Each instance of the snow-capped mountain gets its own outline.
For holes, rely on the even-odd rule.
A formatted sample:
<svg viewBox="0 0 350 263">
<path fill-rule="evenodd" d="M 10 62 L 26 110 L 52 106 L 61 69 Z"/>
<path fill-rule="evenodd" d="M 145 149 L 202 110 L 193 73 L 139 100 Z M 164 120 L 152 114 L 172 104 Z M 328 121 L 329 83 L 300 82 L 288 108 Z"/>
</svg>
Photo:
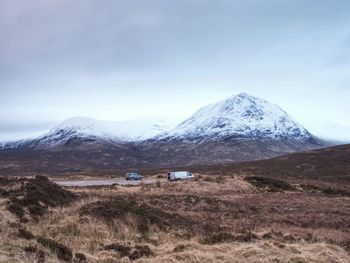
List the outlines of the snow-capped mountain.
<svg viewBox="0 0 350 263">
<path fill-rule="evenodd" d="M 192 116 L 176 126 L 171 123 L 163 121 L 134 120 L 119 122 L 102 121 L 83 117 L 70 118 L 54 128 L 49 132 L 35 139 L 6 144 L 0 152 L 0 160 L 4 166 L 3 172 L 7 173 L 15 171 L 19 173 L 53 173 L 58 174 L 75 172 L 107 170 L 112 171 L 128 169 L 191 166 L 240 162 L 270 158 L 297 152 L 319 148 L 329 144 L 316 138 L 294 120 L 278 106 L 262 99 L 243 93 L 201 108 Z"/>
<path fill-rule="evenodd" d="M 300 140 L 312 138 L 312 135 L 303 127 L 295 121 L 283 110 L 278 106 L 267 101 L 244 93 L 242 93 L 219 102 L 205 106 L 177 126 L 173 120 L 169 121 L 158 119 L 134 119 L 126 121 L 106 121 L 83 117 L 73 117 L 66 120 L 43 135 L 33 140 L 22 140 L 17 142 L 3 143 L 0 148 L 16 148 L 27 145 L 34 147 L 44 148 L 59 145 L 66 145 L 75 140 L 79 140 L 89 142 L 101 141 L 115 143 L 130 143 L 141 142 L 149 140 L 154 142 L 161 141 L 183 140 L 189 142 L 244 138 L 247 139 L 259 139 L 263 138 L 274 139 L 289 139 Z"/>
<path fill-rule="evenodd" d="M 0 142 L 0 150 L 2 149 L 15 148 L 19 147 L 23 145 L 29 141 L 27 138 L 27 140 L 25 139 L 21 139 L 23 140 L 12 141 L 8 141 Z"/>
<path fill-rule="evenodd" d="M 278 106 L 267 101 L 244 93 L 242 93 L 219 102 L 205 106 L 197 111 L 196 113 L 173 129 L 156 137 L 161 140 L 166 140 L 179 139 L 188 141 L 205 140 L 210 140 L 230 137 L 237 138 L 270 138 L 274 139 L 283 138 L 303 139 L 310 138 L 311 134 L 303 127 L 295 121 L 283 110 Z"/>
<path fill-rule="evenodd" d="M 176 124 L 173 120 L 167 121 L 160 119 L 133 119 L 125 121 L 107 121 L 84 117 L 73 117 L 68 119 L 67 119 L 49 131 L 34 139 L 30 139 L 10 142 L 4 142 L 0 144 L 0 149 L 16 148 L 28 146 L 38 148 L 44 148 L 68 144 L 70 141 L 78 139 L 87 142 L 101 141 L 115 143 L 122 143 L 137 142 L 149 139 L 160 133 L 167 131 L 174 127 Z"/>
<path fill-rule="evenodd" d="M 93 139 L 97 139 L 115 142 L 135 142 L 145 140 L 165 131 L 171 129 L 174 125 L 163 120 L 153 120 L 137 119 L 125 121 L 106 121 L 83 117 L 73 117 L 64 121 L 46 134 L 37 139 L 42 144 L 55 145 L 65 143 L 72 138 Z"/>
</svg>

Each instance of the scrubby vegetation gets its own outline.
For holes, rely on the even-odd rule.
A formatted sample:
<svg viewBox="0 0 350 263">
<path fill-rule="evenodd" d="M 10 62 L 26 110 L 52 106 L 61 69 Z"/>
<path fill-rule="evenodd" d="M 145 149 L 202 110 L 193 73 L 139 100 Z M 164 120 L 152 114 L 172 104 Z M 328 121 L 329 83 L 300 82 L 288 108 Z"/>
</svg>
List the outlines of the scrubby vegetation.
<svg viewBox="0 0 350 263">
<path fill-rule="evenodd" d="M 299 179 L 287 180 L 241 175 L 212 177 L 201 175 L 196 181 L 178 182 L 161 182 L 161 187 L 157 184 L 128 187 L 117 186 L 109 187 L 62 189 L 45 178 L 3 180 L 1 187 L 5 192 L 0 199 L 2 217 L 0 217 L 0 259 L 6 262 L 133 262 L 291 262 L 348 262 L 350 257 L 350 198 L 345 195 L 330 194 L 313 187 L 305 187 L 305 182 Z M 31 212 L 27 199 L 45 209 L 43 213 Z"/>
<path fill-rule="evenodd" d="M 11 180 L 7 178 L 7 180 L 2 180 L 2 188 L 3 192 L 2 196 L 7 198 L 7 209 L 18 217 L 24 222 L 28 220 L 25 216 L 27 210 L 31 217 L 36 218 L 39 216 L 43 216 L 47 211 L 49 207 L 54 207 L 66 205 L 74 201 L 76 196 L 70 192 L 49 181 L 45 176 L 37 176 L 33 179 L 20 179 L 14 178 Z M 7 188 L 7 190 L 3 188 L 5 186 L 7 186 L 12 183 L 12 187 Z"/>
<path fill-rule="evenodd" d="M 36 241 L 45 247 L 49 248 L 52 252 L 56 254 L 58 259 L 60 259 L 64 261 L 71 261 L 73 255 L 71 249 L 64 245 L 54 240 L 47 238 L 39 236 Z"/>
<path fill-rule="evenodd" d="M 119 197 L 114 199 L 110 199 L 105 201 L 99 201 L 85 205 L 81 208 L 79 212 L 81 216 L 88 215 L 102 219 L 108 224 L 114 222 L 110 219 L 128 220 L 128 215 L 136 219 L 137 223 L 137 230 L 144 236 L 146 236 L 151 226 L 155 226 L 161 230 L 166 231 L 172 228 L 176 228 L 180 227 L 189 229 L 194 224 L 190 220 L 183 218 L 177 214 L 165 212 L 163 210 L 155 208 L 143 203 L 137 203 L 134 201 L 130 201 Z"/>
<path fill-rule="evenodd" d="M 87 259 L 85 255 L 85 254 L 78 252 L 74 254 L 76 255 L 75 256 L 74 260 L 75 262 L 79 262 L 82 263 L 87 261 Z"/>
<path fill-rule="evenodd" d="M 350 190 L 341 189 L 332 187 L 319 186 L 314 184 L 302 184 L 301 187 L 306 191 L 308 191 L 318 193 L 323 193 L 328 195 L 343 196 L 350 196 Z"/>
<path fill-rule="evenodd" d="M 245 178 L 245 180 L 253 185 L 258 188 L 267 190 L 268 191 L 272 192 L 289 191 L 293 191 L 296 189 L 293 187 L 287 182 L 281 180 L 265 177 L 254 176 L 250 176 Z"/>
<path fill-rule="evenodd" d="M 116 243 L 114 243 L 104 247 L 105 250 L 111 250 L 117 252 L 121 258 L 126 257 L 133 261 L 134 260 L 144 257 L 148 257 L 153 255 L 152 251 L 148 245 L 143 245 L 127 246 Z"/>
</svg>

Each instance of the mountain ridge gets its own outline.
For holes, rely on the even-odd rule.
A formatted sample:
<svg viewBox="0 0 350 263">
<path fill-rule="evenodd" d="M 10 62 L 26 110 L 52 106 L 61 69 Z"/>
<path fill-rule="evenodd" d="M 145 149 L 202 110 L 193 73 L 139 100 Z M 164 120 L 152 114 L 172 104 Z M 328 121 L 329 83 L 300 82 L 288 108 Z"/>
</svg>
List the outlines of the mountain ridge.
<svg viewBox="0 0 350 263">
<path fill-rule="evenodd" d="M 0 148 L 14 148 L 20 146 L 28 146 L 42 148 L 50 148 L 67 144 L 71 141 L 79 138 L 83 140 L 91 142 L 96 141 L 101 141 L 113 143 L 124 143 L 141 141 L 152 137 L 174 126 L 174 125 L 163 120 L 159 119 L 150 120 L 146 119 L 138 119 L 122 121 L 108 121 L 96 119 L 88 117 L 76 116 L 67 119 L 51 129 L 51 130 L 36 138 L 30 139 L 24 139 L 12 142 L 3 142 Z"/>
<path fill-rule="evenodd" d="M 246 138 L 285 138 L 289 137 L 298 138 L 309 138 L 313 137 L 308 131 L 288 115 L 285 111 L 275 104 L 271 103 L 266 100 L 245 93 L 241 93 L 218 102 L 207 105 L 201 108 L 188 118 L 176 126 L 172 124 L 167 123 L 163 120 L 140 120 L 118 121 L 106 121 L 85 117 L 72 117 L 67 119 L 38 138 L 26 140 L 21 140 L 17 142 L 2 143 L 3 148 L 12 146 L 20 145 L 29 141 L 35 141 L 40 145 L 53 145 L 67 142 L 71 138 L 75 138 L 79 137 L 94 140 L 102 139 L 103 141 L 107 141 L 119 143 L 128 142 L 140 142 L 148 140 L 164 140 L 183 139 L 192 141 L 207 139 L 213 140 L 227 137 Z"/>
<path fill-rule="evenodd" d="M 91 122 L 90 118 L 76 119 L 69 119 L 54 128 L 47 134 L 33 140 L 18 143 L 13 147 L 3 148 L 0 152 L 0 168 L 9 173 L 22 171 L 42 173 L 54 172 L 58 174 L 68 171 L 116 170 L 141 169 L 198 165 L 205 165 L 266 159 L 296 152 L 324 147 L 327 143 L 315 137 L 293 119 L 284 111 L 276 105 L 244 93 L 213 104 L 205 106 L 174 128 L 163 131 L 161 126 L 150 125 L 146 130 L 139 129 L 133 124 L 124 129 L 134 129 L 134 137 L 115 136 L 100 127 L 108 127 L 109 123 Z M 153 134 L 145 132 L 149 127 L 154 128 Z M 119 128 L 118 135 L 123 134 Z M 141 140 L 137 135 L 144 136 Z"/>
</svg>

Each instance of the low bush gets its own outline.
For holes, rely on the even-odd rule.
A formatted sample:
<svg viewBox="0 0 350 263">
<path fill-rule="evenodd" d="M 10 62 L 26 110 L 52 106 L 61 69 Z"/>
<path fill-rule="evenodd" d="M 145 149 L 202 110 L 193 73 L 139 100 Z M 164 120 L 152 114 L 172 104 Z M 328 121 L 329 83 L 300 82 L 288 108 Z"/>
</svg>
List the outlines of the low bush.
<svg viewBox="0 0 350 263">
<path fill-rule="evenodd" d="M 128 256 L 131 261 L 135 260 L 145 256 L 150 256 L 155 254 L 153 252 L 148 245 L 136 245 L 133 247 L 127 246 L 117 243 L 115 243 L 104 246 L 105 251 L 106 250 L 112 250 L 118 253 L 120 257 L 124 257 Z"/>
<path fill-rule="evenodd" d="M 142 257 L 145 257 L 154 255 L 154 254 L 148 245 L 136 245 L 130 255 L 129 254 L 129 259 L 132 260 L 136 260 Z"/>
<path fill-rule="evenodd" d="M 76 254 L 75 252 L 74 262 L 77 262 L 82 263 L 87 262 L 87 258 L 86 258 L 85 254 L 78 252 Z"/>
<path fill-rule="evenodd" d="M 235 235 L 233 235 L 223 231 L 220 231 L 220 232 L 209 234 L 202 240 L 202 243 L 211 245 L 220 243 L 237 242 L 251 242 L 260 238 L 255 234 L 250 231 L 248 231 Z"/>
<path fill-rule="evenodd" d="M 12 184 L 18 184 L 21 186 L 15 190 L 8 190 L 6 193 L 9 199 L 9 204 L 8 202 L 7 208 L 11 213 L 15 214 L 18 218 L 22 219 L 25 214 L 25 208 L 28 208 L 29 213 L 33 218 L 37 218 L 39 216 L 43 216 L 47 211 L 48 207 L 53 207 L 67 205 L 74 201 L 76 197 L 72 192 L 68 191 L 53 183 L 49 181 L 46 177 L 42 176 L 37 176 L 33 179 L 17 179 L 19 180 L 12 179 Z"/>
<path fill-rule="evenodd" d="M 7 208 L 11 213 L 15 214 L 18 218 L 22 218 L 23 217 L 25 213 L 23 207 L 20 205 L 16 203 L 8 203 Z"/>
<path fill-rule="evenodd" d="M 204 177 L 203 181 L 208 182 L 212 182 L 210 183 L 216 182 L 215 178 L 212 176 L 206 176 L 208 177 Z"/>
<path fill-rule="evenodd" d="M 292 191 L 297 190 L 293 187 L 287 182 L 280 180 L 272 178 L 255 176 L 250 176 L 245 178 L 245 180 L 254 186 L 261 189 L 264 189 L 271 192 Z"/>
<path fill-rule="evenodd" d="M 114 243 L 112 244 L 107 245 L 103 248 L 106 250 L 112 250 L 119 253 L 120 257 L 130 256 L 131 248 L 127 246 L 122 245 L 118 243 Z"/>
<path fill-rule="evenodd" d="M 34 235 L 32 233 L 27 230 L 23 228 L 19 228 L 18 231 L 19 236 L 22 238 L 29 240 L 34 238 Z"/>
<path fill-rule="evenodd" d="M 218 183 L 222 184 L 226 182 L 226 178 L 223 176 L 216 176 L 215 180 L 216 182 L 217 183 Z"/>
<path fill-rule="evenodd" d="M 39 249 L 36 253 L 36 259 L 37 259 L 36 263 L 45 263 L 46 259 L 45 261 L 45 253 L 44 251 Z"/>
<path fill-rule="evenodd" d="M 24 246 L 24 251 L 28 253 L 33 253 L 37 252 L 38 249 L 35 247 L 30 245 L 25 247 Z"/>
<path fill-rule="evenodd" d="M 27 253 L 35 254 L 36 259 L 36 263 L 45 263 L 45 252 L 43 250 L 39 249 L 36 247 L 30 245 L 25 247 L 24 246 L 24 251 Z"/>
<path fill-rule="evenodd" d="M 228 233 L 224 232 L 217 232 L 219 233 L 210 234 L 209 236 L 205 237 L 202 243 L 211 245 L 214 244 L 230 242 L 232 242 L 235 240 L 234 236 Z"/>
<path fill-rule="evenodd" d="M 250 231 L 248 231 L 243 233 L 242 233 L 234 236 L 234 241 L 241 242 L 251 242 L 260 238 L 255 234 Z"/>
<path fill-rule="evenodd" d="M 199 197 L 198 196 L 190 195 L 191 196 L 187 196 L 185 199 L 185 203 L 186 202 L 190 204 L 195 205 L 199 203 L 200 201 Z"/>
<path fill-rule="evenodd" d="M 43 237 L 42 238 L 41 236 L 37 238 L 37 242 L 48 248 L 54 253 L 55 253 L 58 259 L 62 259 L 61 260 L 70 262 L 72 260 L 73 254 L 70 248 L 54 240 Z"/>
<path fill-rule="evenodd" d="M 327 187 L 323 187 L 315 185 L 309 184 L 302 184 L 301 187 L 306 191 L 312 192 L 316 192 L 323 193 L 328 195 L 345 196 L 350 196 L 350 191 L 348 191 L 343 189 Z"/>
<path fill-rule="evenodd" d="M 80 216 L 84 216 L 88 215 L 96 217 L 104 220 L 108 224 L 114 220 L 112 219 L 120 219 L 124 220 L 129 213 L 136 217 L 138 224 L 138 231 L 144 236 L 146 235 L 151 225 L 156 225 L 159 229 L 163 230 L 167 230 L 170 228 L 184 228 L 189 229 L 193 226 L 192 222 L 184 218 L 177 214 L 172 214 L 145 204 L 140 204 L 132 201 L 128 201 L 120 198 L 103 201 L 99 201 L 85 205 L 80 209 Z"/>
<path fill-rule="evenodd" d="M 177 245 L 173 250 L 174 254 L 175 253 L 183 252 L 185 249 L 185 245 L 181 244 L 179 245 Z"/>
</svg>

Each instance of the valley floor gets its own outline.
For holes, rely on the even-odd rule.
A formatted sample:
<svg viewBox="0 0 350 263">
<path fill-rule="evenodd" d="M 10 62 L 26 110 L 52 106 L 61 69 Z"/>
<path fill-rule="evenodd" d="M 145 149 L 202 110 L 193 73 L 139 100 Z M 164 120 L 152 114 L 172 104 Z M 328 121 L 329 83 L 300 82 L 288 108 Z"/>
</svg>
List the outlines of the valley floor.
<svg viewBox="0 0 350 263">
<path fill-rule="evenodd" d="M 350 262 L 350 193 L 343 190 L 336 192 L 336 186 L 332 186 L 334 191 L 324 191 L 324 185 L 315 185 L 291 178 L 284 180 L 254 177 L 236 174 L 223 176 L 196 174 L 197 180 L 185 182 L 168 182 L 160 181 L 153 184 L 142 184 L 134 186 L 117 186 L 80 188 L 69 188 L 69 192 L 53 187 L 48 180 L 37 178 L 49 186 L 42 188 L 34 184 L 26 188 L 27 182 L 13 181 L 1 184 L 0 215 L 0 262 L 57 262 L 62 261 L 85 262 L 257 262 Z M 154 175 L 155 180 L 162 177 Z M 40 199 L 47 194 L 47 199 Z M 51 199 L 55 194 L 58 199 Z M 28 200 L 37 204 L 35 207 Z M 48 194 L 45 189 L 50 189 Z"/>
</svg>

